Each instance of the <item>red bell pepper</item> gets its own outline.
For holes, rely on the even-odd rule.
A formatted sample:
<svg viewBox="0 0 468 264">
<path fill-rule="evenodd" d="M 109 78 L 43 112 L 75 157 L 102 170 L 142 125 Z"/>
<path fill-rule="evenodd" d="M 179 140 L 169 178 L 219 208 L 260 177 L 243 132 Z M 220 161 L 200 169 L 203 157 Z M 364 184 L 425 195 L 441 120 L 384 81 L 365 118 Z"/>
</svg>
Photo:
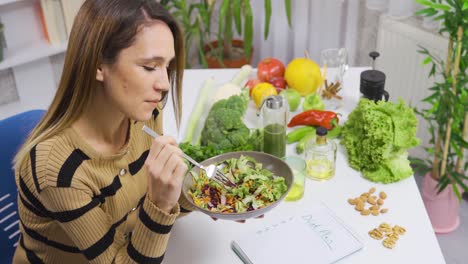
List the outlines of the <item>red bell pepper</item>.
<svg viewBox="0 0 468 264">
<path fill-rule="evenodd" d="M 309 110 L 296 115 L 292 118 L 287 127 L 293 127 L 299 125 L 321 126 L 329 130 L 333 128 L 338 125 L 339 120 L 338 116 L 335 112 L 329 111 L 313 110 Z"/>
</svg>

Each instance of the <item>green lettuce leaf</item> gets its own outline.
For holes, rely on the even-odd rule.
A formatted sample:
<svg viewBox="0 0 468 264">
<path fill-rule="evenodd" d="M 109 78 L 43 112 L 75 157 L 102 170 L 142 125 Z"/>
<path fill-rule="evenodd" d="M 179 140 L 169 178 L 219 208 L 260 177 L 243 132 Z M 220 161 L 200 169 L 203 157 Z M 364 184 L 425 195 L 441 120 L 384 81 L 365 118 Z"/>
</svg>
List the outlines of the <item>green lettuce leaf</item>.
<svg viewBox="0 0 468 264">
<path fill-rule="evenodd" d="M 419 145 L 420 141 L 416 136 L 417 124 L 418 122 L 412 109 L 406 106 L 404 102 L 400 100 L 396 103 L 381 101 L 376 102 L 362 98 L 358 105 L 349 116 L 343 128 L 341 142 L 347 150 L 349 163 L 352 168 L 363 172 L 364 177 L 372 181 L 387 183 L 394 182 L 403 179 L 412 175 L 413 173 L 408 160 L 406 150 Z"/>
</svg>

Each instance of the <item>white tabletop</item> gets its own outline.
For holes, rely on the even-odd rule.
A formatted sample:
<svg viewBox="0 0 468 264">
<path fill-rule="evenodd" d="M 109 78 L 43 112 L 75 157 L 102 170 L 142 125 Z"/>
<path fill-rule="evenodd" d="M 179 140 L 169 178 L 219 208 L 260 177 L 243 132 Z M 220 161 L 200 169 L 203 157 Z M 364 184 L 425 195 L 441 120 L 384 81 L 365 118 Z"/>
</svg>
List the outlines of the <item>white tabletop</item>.
<svg viewBox="0 0 468 264">
<path fill-rule="evenodd" d="M 364 244 L 364 249 L 340 261 L 340 263 L 445 263 L 443 256 L 413 177 L 393 184 L 377 184 L 362 178 L 361 173 L 352 169 L 348 166 L 345 149 L 340 145 L 338 150 L 335 176 L 330 181 L 320 182 L 306 179 L 306 187 L 304 196 L 301 200 L 294 202 L 283 202 L 266 215 L 264 219 L 252 219 L 243 224 L 224 220 L 214 221 L 209 217 L 199 212 L 194 212 L 176 221 L 171 236 L 164 262 L 170 264 L 190 263 L 195 264 L 216 264 L 243 263 L 231 249 L 230 244 L 232 240 L 248 236 L 275 220 L 280 220 L 290 215 L 296 215 L 307 208 L 313 202 L 322 201 L 339 217 L 356 232 Z M 165 112 L 165 135 L 170 134 L 175 136 L 180 140 L 186 128 L 186 124 L 197 98 L 198 92 L 205 80 L 210 77 L 214 77 L 219 85 L 229 81 L 238 70 L 210 70 L 186 70 L 184 78 L 183 113 L 180 134 L 176 130 L 173 114 L 170 110 Z M 356 197 L 367 191 L 372 187 L 376 187 L 377 191 L 384 191 L 389 195 L 385 202 L 385 208 L 389 208 L 389 212 L 378 216 L 361 216 L 352 206 L 347 203 L 347 199 Z M 382 243 L 369 237 L 368 232 L 383 222 L 403 226 L 408 231 L 399 240 L 396 247 L 392 250 L 383 247 Z M 345 98 L 345 105 L 340 111 L 345 119 L 348 113 L 355 107 L 359 96 L 359 74 L 365 68 L 351 68 L 345 75 L 343 94 Z M 294 145 L 289 145 L 287 149 L 287 155 L 295 155 Z M 252 103 L 249 107 L 247 115 L 251 115 L 256 111 Z M 281 243 L 301 243 L 301 241 L 277 241 Z M 312 258 L 309 263 L 315 263 Z M 312 257 L 314 253 L 311 247 Z"/>
</svg>

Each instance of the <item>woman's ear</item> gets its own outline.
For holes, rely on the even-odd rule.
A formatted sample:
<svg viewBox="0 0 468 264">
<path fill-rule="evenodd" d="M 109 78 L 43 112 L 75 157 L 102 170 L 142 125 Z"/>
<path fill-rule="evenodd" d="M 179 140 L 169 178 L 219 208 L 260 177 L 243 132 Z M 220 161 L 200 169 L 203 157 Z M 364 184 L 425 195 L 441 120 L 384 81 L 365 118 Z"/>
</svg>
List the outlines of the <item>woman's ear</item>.
<svg viewBox="0 0 468 264">
<path fill-rule="evenodd" d="M 102 66 L 99 66 L 97 69 L 96 76 L 96 80 L 100 81 L 101 82 L 105 81 L 104 80 L 104 75 Z"/>
</svg>

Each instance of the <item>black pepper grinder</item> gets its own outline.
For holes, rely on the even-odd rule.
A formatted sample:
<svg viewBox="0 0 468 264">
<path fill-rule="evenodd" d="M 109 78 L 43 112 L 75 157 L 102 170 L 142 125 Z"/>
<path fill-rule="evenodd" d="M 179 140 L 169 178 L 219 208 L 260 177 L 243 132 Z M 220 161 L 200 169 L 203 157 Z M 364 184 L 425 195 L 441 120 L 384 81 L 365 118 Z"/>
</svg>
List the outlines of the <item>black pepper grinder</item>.
<svg viewBox="0 0 468 264">
<path fill-rule="evenodd" d="M 375 60 L 380 54 L 375 51 L 369 53 L 369 55 L 373 60 L 372 66 L 372 70 L 367 70 L 362 72 L 360 76 L 360 91 L 363 97 L 376 102 L 380 100 L 384 97 L 387 102 L 389 99 L 389 93 L 384 90 L 386 75 L 382 72 L 375 69 Z"/>
</svg>

